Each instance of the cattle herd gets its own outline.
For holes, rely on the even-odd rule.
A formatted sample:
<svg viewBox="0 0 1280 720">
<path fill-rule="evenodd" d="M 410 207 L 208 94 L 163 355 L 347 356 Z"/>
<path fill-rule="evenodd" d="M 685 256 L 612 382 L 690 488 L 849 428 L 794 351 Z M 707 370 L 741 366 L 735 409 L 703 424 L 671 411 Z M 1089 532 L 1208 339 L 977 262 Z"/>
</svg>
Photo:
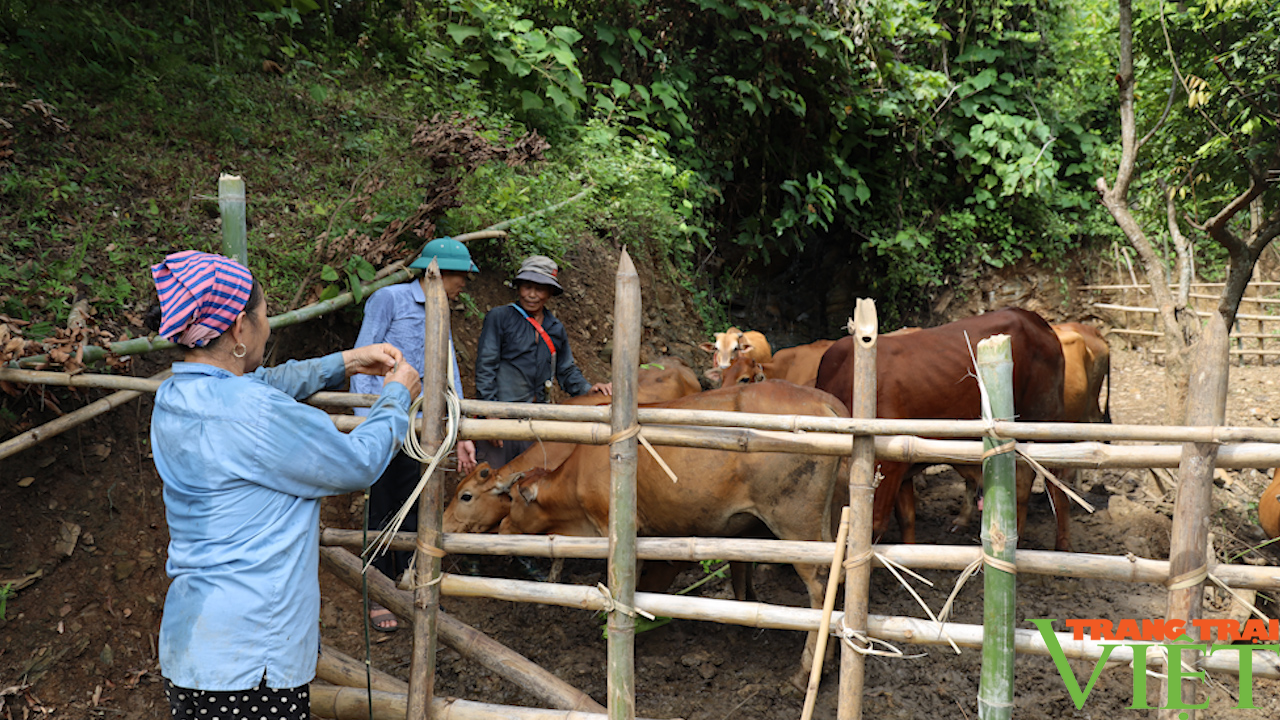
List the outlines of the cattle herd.
<svg viewBox="0 0 1280 720">
<path fill-rule="evenodd" d="M 1036 313 L 1021 309 L 1004 309 L 930 328 L 908 328 L 880 336 L 877 345 L 877 417 L 901 419 L 979 419 L 981 402 L 970 350 L 982 339 L 1000 333 L 1012 337 L 1014 405 L 1018 420 L 1048 422 L 1110 422 L 1108 345 L 1096 329 L 1075 322 L 1052 326 Z M 663 446 L 657 450 L 680 477 L 675 484 L 650 454 L 641 451 L 637 471 L 637 533 L 646 536 L 774 537 L 785 540 L 832 540 L 833 510 L 848 501 L 838 458 L 774 453 L 748 453 Z M 703 391 L 695 373 L 679 359 L 667 358 L 642 366 L 639 374 L 640 402 L 653 407 L 846 417 L 852 397 L 852 338 L 819 341 L 773 352 L 763 334 L 730 328 L 700 347 L 711 354 L 712 366 L 703 374 L 721 388 Z M 508 465 L 495 469 L 482 464 L 462 480 L 445 512 L 444 531 L 608 536 L 609 458 L 608 447 L 538 442 Z M 874 533 L 879 539 L 895 515 L 903 542 L 915 542 L 914 474 L 924 467 L 881 460 L 873 514 Z M 1055 550 L 1070 549 L 1069 507 L 1065 494 L 1053 484 L 1046 486 L 1057 520 Z M 1258 506 L 1264 529 L 1273 537 L 1280 535 L 1279 473 Z M 970 522 L 982 477 L 980 466 L 956 466 L 966 483 L 965 501 L 955 528 Z M 1020 537 L 1035 474 L 1019 462 L 1016 488 Z M 797 565 L 814 607 L 821 607 L 823 591 L 815 567 Z M 734 589 L 740 599 L 751 596 L 748 566 L 734 566 Z M 662 591 L 673 576 L 648 572 L 641 577 L 640 589 Z M 609 402 L 606 396 L 583 396 L 570 402 L 596 404 Z M 815 638 L 810 635 L 802 665 L 808 667 Z M 1107 403 L 1100 403 L 1103 386 L 1108 386 Z M 1059 477 L 1070 483 L 1069 471 Z"/>
</svg>

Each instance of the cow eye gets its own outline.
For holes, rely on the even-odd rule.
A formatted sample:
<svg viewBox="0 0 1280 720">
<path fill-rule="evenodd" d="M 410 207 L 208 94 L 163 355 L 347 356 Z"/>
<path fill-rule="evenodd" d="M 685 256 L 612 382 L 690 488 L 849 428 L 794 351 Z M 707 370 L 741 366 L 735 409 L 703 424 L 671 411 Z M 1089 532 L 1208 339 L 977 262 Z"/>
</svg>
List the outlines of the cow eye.
<svg viewBox="0 0 1280 720">
<path fill-rule="evenodd" d="M 463 492 L 459 497 L 460 500 L 464 502 L 469 502 L 474 498 L 470 492 Z"/>
</svg>

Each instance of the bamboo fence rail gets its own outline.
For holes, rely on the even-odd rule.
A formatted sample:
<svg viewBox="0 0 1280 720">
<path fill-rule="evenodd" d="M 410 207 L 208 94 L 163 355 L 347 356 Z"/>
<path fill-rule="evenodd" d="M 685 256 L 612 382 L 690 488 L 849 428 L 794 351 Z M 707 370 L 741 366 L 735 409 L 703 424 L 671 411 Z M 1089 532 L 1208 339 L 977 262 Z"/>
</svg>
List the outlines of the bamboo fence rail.
<svg viewBox="0 0 1280 720">
<path fill-rule="evenodd" d="M 643 560 L 699 561 L 716 559 L 737 562 L 828 564 L 833 553 L 833 543 L 733 538 L 672 538 L 642 537 L 637 539 L 637 558 Z M 1170 577 L 1168 561 L 1136 557 L 1019 549 L 1016 554 L 1018 573 L 1157 584 L 1165 584 Z M 485 555 L 607 559 L 607 538 L 473 534 L 445 534 L 443 548 L 447 553 Z M 917 570 L 961 571 L 981 556 L 981 548 L 973 546 L 887 544 L 871 546 L 871 550 L 899 564 Z M 1220 563 L 1209 566 L 1209 571 L 1233 588 L 1280 591 L 1280 567 Z M 321 534 L 321 545 L 360 548 L 360 531 L 325 528 Z M 412 550 L 415 542 L 413 533 L 398 533 L 391 542 L 391 549 Z M 879 560 L 872 559 L 873 567 L 883 567 Z"/>
<path fill-rule="evenodd" d="M 793 415 L 775 415 L 640 407 L 637 420 L 643 425 L 702 425 L 770 431 L 785 431 L 796 436 L 826 433 L 933 438 L 979 438 L 989 429 L 1003 437 L 1024 441 L 1075 441 L 1090 448 L 1087 453 L 1074 454 L 1078 463 L 1090 462 L 1083 455 L 1094 455 L 1092 462 L 1104 463 L 1112 460 L 1103 449 L 1089 446 L 1089 442 L 1143 442 L 1280 443 L 1280 427 L 1137 425 L 1086 423 L 1041 423 L 997 421 L 989 426 L 982 420 L 921 420 L 834 418 Z M 604 444 L 608 437 L 609 407 L 491 402 L 465 399 L 460 402 L 464 414 L 516 418 L 507 420 L 464 418 L 460 430 L 463 438 L 520 439 Z M 162 380 L 87 373 L 73 375 L 60 372 L 23 370 L 0 367 L 0 380 L 23 383 L 133 390 L 155 392 Z M 305 402 L 322 407 L 369 407 L 379 396 L 324 391 L 307 398 Z M 364 420 L 358 416 L 332 415 L 338 428 L 347 432 Z M 542 421 L 577 423 L 562 430 L 560 425 Z"/>
<path fill-rule="evenodd" d="M 750 627 L 780 629 L 809 632 L 817 630 L 821 622 L 822 610 L 707 598 L 637 592 L 636 605 L 658 616 L 732 624 Z M 483 597 L 515 602 L 541 603 L 596 612 L 604 608 L 607 601 L 596 588 L 527 581 L 457 576 L 446 574 L 441 584 L 444 595 L 454 597 Z M 872 614 L 868 616 L 869 635 L 883 640 L 925 645 L 948 645 L 948 636 L 960 647 L 981 648 L 983 641 L 982 626 L 957 623 L 940 623 L 908 617 L 892 617 Z M 1074 640 L 1071 633 L 1061 632 L 1054 635 L 1068 659 L 1096 660 L 1102 656 L 1104 641 Z M 1254 651 L 1251 655 L 1253 676 L 1280 680 L 1280 658 L 1272 651 Z M 1015 650 L 1020 653 L 1047 656 L 1050 652 L 1038 630 L 1015 630 Z M 1201 669 L 1239 674 L 1238 658 L 1215 654 L 1202 659 Z M 1126 662 L 1132 659 L 1132 650 L 1122 645 L 1111 653 L 1109 661 Z M 832 615 L 832 627 L 841 626 L 843 612 Z M 1148 657 L 1148 664 L 1159 664 L 1159 657 Z"/>
</svg>

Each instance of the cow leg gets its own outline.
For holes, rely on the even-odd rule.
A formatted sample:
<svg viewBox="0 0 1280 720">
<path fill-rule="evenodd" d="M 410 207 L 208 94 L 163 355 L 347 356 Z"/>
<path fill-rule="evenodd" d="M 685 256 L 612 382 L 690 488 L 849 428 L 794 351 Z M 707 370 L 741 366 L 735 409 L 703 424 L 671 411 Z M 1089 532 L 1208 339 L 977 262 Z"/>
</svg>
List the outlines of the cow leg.
<svg viewBox="0 0 1280 720">
<path fill-rule="evenodd" d="M 758 597 L 753 586 L 753 578 L 754 562 L 732 562 L 730 568 L 731 582 L 735 600 L 750 602 L 758 602 Z"/>
<path fill-rule="evenodd" d="M 900 485 L 895 505 L 895 511 L 902 537 L 902 544 L 915 544 L 915 517 L 916 503 L 913 477 L 904 477 Z"/>
<path fill-rule="evenodd" d="M 820 571 L 821 566 L 801 564 L 794 564 L 795 569 L 808 589 L 811 608 L 819 609 L 823 607 L 825 592 L 824 580 L 828 574 Z M 806 689 L 817 650 L 817 631 L 807 633 L 806 641 L 801 660 L 801 667 L 790 679 L 791 684 L 801 690 Z M 831 660 L 839 653 L 828 651 L 824 660 L 824 670 L 831 664 Z"/>
<path fill-rule="evenodd" d="M 977 508 L 977 498 L 981 495 L 983 484 L 982 466 L 966 465 L 957 465 L 952 468 L 962 476 L 965 484 L 960 511 L 952 524 L 950 532 L 955 533 L 967 528 L 971 525 Z"/>
<path fill-rule="evenodd" d="M 882 476 L 874 491 L 873 510 L 873 540 L 878 542 L 888 528 L 891 513 L 899 507 L 899 496 L 904 475 L 910 466 L 904 463 L 885 462 L 878 465 L 876 471 Z M 904 542 L 912 542 L 914 538 L 914 495 L 912 491 L 911 499 L 912 503 L 910 515 L 911 528 L 903 528 Z M 909 531 L 912 540 L 906 540 Z"/>
</svg>

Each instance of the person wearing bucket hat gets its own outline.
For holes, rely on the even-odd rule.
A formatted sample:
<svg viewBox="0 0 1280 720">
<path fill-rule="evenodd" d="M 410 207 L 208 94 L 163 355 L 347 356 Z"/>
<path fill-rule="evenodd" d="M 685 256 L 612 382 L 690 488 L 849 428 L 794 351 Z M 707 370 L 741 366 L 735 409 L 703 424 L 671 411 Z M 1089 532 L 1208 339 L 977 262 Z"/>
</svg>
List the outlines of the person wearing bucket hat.
<svg viewBox="0 0 1280 720">
<path fill-rule="evenodd" d="M 356 347 L 385 342 L 397 347 L 409 363 L 421 374 L 424 365 L 425 309 L 426 273 L 421 278 L 383 288 L 372 294 L 365 304 L 364 317 L 356 343 Z M 370 488 L 369 515 L 371 524 L 381 528 L 401 507 L 419 481 L 419 462 L 399 451 L 378 481 Z M 470 274 L 479 271 L 464 243 L 445 237 L 428 242 L 409 268 L 426 269 L 434 258 L 440 268 L 443 287 L 450 301 L 455 301 L 467 284 Z M 390 551 L 377 558 L 373 565 L 394 581 L 407 566 L 411 552 Z M 370 611 L 371 625 L 376 630 L 389 633 L 397 629 L 399 623 L 390 611 L 374 603 Z M 457 442 L 458 471 L 465 474 L 476 465 L 474 441 L 466 440 Z M 457 359 L 451 339 L 450 348 L 455 393 L 461 398 L 463 393 Z M 373 387 L 368 380 L 358 377 L 351 382 L 351 392 L 370 393 Z M 410 513 L 402 527 L 404 531 L 416 531 L 416 507 Z M 356 414 L 364 414 L 363 409 L 357 409 Z"/>
<path fill-rule="evenodd" d="M 492 309 L 485 317 L 477 349 L 476 386 L 479 399 L 510 402 L 547 402 L 553 378 L 572 397 L 594 392 L 612 394 L 611 383 L 590 384 L 575 363 L 564 326 L 546 307 L 548 299 L 565 291 L 558 280 L 558 265 L 547 256 L 533 255 L 523 261 L 515 277 L 517 302 Z M 482 441 L 477 444 L 478 460 L 496 468 L 503 466 L 532 444 L 526 441 Z"/>
</svg>

